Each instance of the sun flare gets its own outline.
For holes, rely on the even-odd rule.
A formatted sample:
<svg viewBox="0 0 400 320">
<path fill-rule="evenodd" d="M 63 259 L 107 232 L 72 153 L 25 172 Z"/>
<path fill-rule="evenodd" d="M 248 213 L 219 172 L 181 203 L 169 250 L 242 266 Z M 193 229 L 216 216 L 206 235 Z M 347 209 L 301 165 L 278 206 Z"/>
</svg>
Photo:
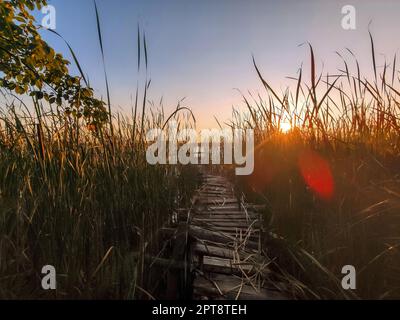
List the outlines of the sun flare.
<svg viewBox="0 0 400 320">
<path fill-rule="evenodd" d="M 280 130 L 284 133 L 285 133 L 289 132 L 292 128 L 292 127 L 291 123 L 287 122 L 281 122 L 280 125 Z"/>
</svg>

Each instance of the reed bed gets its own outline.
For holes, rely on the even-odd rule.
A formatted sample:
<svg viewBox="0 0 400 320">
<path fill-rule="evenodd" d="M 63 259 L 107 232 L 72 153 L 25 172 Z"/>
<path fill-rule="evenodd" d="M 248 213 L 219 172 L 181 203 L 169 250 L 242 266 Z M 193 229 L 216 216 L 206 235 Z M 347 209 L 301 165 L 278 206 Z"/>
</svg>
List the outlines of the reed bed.
<svg viewBox="0 0 400 320">
<path fill-rule="evenodd" d="M 188 202 L 196 185 L 196 169 L 191 167 L 150 166 L 145 159 L 146 141 L 140 135 L 141 128 L 131 119 L 118 115 L 114 128 L 114 137 L 106 127 L 100 130 L 86 126 L 76 118 L 43 110 L 40 127 L 36 118 L 12 104 L 2 109 L 0 124 L 0 192 L 1 196 L 0 243 L 0 298 L 149 298 L 146 294 L 146 272 L 143 258 L 146 253 L 158 252 L 160 235 L 156 232 L 170 219 L 175 208 Z M 48 264 L 55 266 L 57 273 L 57 290 L 49 292 L 41 289 L 41 268 Z M 154 119 L 144 118 L 145 128 L 159 125 L 163 118 L 156 112 Z"/>
<path fill-rule="evenodd" d="M 310 69 L 306 80 L 303 68 L 299 69 L 297 76 L 288 78 L 294 82 L 283 92 L 276 91 L 267 83 L 254 59 L 254 67 L 266 91 L 266 95 L 242 95 L 249 112 L 242 114 L 234 110 L 230 127 L 251 128 L 255 130 L 256 143 L 255 154 L 255 170 L 250 177 L 236 177 L 237 191 L 245 194 L 249 199 L 266 205 L 264 221 L 269 232 L 265 245 L 266 254 L 275 259 L 275 267 L 285 280 L 289 280 L 294 297 L 321 299 L 327 298 L 370 299 L 400 298 L 400 232 L 399 132 L 400 128 L 399 115 L 399 74 L 396 68 L 396 57 L 390 62 L 376 60 L 374 43 L 371 35 L 372 81 L 363 75 L 355 55 L 348 49 L 343 53 L 338 53 L 343 62 L 343 67 L 334 74 L 318 74 L 313 49 L 310 44 Z M 341 279 L 345 276 L 341 272 L 343 265 L 353 265 L 357 270 L 356 290 L 342 290 Z M 292 128 L 286 132 L 282 132 L 283 124 Z"/>
<path fill-rule="evenodd" d="M 153 298 L 156 293 L 148 291 L 152 283 L 145 255 L 156 255 L 162 245 L 159 230 L 171 220 L 175 209 L 188 204 L 197 182 L 197 170 L 191 166 L 149 165 L 145 157 L 148 142 L 145 134 L 149 128 L 166 126 L 169 119 L 175 118 L 181 126 L 193 126 L 193 122 L 180 105 L 167 119 L 161 102 L 156 106 L 149 98 L 150 81 L 147 70 L 148 62 L 146 39 L 139 26 L 137 32 L 137 63 L 138 79 L 142 70 L 146 75 L 141 93 L 138 82 L 131 116 L 113 112 L 108 79 L 105 64 L 104 40 L 102 36 L 101 18 L 95 0 L 94 7 L 100 52 L 103 61 L 107 103 L 96 99 L 75 53 L 70 45 L 64 40 L 81 76 L 75 78 L 69 75 L 67 62 L 40 38 L 40 29 L 29 12 L 46 4 L 45 0 L 1 2 L 1 10 L 9 16 L 2 22 L 1 41 L 2 71 L 7 74 L 1 79 L 0 132 L 0 298 L 116 299 Z M 57 273 L 57 290 L 43 290 L 41 284 L 43 265 L 53 265 Z M 63 37 L 55 31 L 48 30 L 58 36 Z"/>
</svg>

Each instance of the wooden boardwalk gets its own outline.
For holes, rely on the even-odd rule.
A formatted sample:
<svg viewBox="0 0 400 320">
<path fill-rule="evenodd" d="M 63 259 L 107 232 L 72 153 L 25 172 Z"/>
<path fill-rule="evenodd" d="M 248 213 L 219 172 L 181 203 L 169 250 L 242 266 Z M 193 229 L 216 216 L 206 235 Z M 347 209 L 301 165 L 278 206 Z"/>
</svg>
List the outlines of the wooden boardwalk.
<svg viewBox="0 0 400 320">
<path fill-rule="evenodd" d="M 234 195 L 232 185 L 224 178 L 220 176 L 204 175 L 202 187 L 198 190 L 192 209 L 179 213 L 180 225 L 185 224 L 190 245 L 188 250 L 187 259 L 190 263 L 192 272 L 192 299 L 285 299 L 278 287 L 271 281 L 270 260 L 261 251 L 262 235 L 263 235 L 261 215 L 257 213 L 256 207 L 249 204 L 239 202 Z"/>
</svg>

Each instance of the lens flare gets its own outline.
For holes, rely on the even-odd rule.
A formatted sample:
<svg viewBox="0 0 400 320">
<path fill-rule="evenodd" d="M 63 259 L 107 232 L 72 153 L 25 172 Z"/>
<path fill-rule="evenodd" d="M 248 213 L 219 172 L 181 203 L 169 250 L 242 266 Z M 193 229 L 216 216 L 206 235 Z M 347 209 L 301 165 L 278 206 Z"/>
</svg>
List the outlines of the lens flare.
<svg viewBox="0 0 400 320">
<path fill-rule="evenodd" d="M 309 188 L 313 191 L 321 198 L 325 200 L 331 199 L 334 193 L 334 182 L 329 163 L 322 157 L 314 151 L 309 150 L 301 153 L 299 157 L 299 165 L 301 173 L 305 181 Z"/>
</svg>

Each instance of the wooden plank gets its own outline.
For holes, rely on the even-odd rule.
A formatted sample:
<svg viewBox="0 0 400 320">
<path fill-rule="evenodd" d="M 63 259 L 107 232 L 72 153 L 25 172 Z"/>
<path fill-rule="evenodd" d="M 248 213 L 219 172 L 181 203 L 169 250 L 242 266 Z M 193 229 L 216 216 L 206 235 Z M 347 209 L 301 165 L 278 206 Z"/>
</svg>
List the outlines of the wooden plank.
<svg viewBox="0 0 400 320">
<path fill-rule="evenodd" d="M 202 222 L 200 221 L 207 222 L 213 222 L 211 221 L 218 222 L 230 222 L 228 221 L 234 222 L 238 221 L 239 222 L 245 222 L 247 226 L 251 224 L 253 224 L 253 222 L 258 223 L 259 221 L 258 219 L 249 217 L 248 219 L 243 215 L 239 216 L 239 215 L 235 216 L 235 215 L 224 216 L 202 215 L 197 215 L 193 217 L 192 216 L 193 221 L 197 221 Z"/>
<path fill-rule="evenodd" d="M 221 195 L 220 193 L 219 195 L 213 194 L 199 194 L 200 203 L 201 202 L 207 201 L 226 200 L 227 203 L 237 203 L 238 201 L 232 195 L 226 194 Z"/>
<path fill-rule="evenodd" d="M 232 221 L 236 221 L 246 223 L 249 225 L 253 223 L 255 221 L 261 221 L 255 217 L 250 217 L 246 218 L 246 216 L 242 214 L 240 215 L 222 215 L 202 214 L 197 214 L 191 217 L 192 222 L 193 221 L 202 220 L 206 222 L 210 222 L 214 221 L 217 222 Z M 187 215 L 183 214 L 182 214 L 178 216 L 178 220 L 182 221 L 186 221 L 187 219 Z"/>
<path fill-rule="evenodd" d="M 230 220 L 219 221 L 212 219 L 206 219 L 208 220 L 202 219 L 192 219 L 192 223 L 198 225 L 214 226 L 217 229 L 223 230 L 218 227 L 224 228 L 243 229 L 247 230 L 250 226 L 254 229 L 258 228 L 258 227 L 257 223 L 250 224 L 249 222 L 245 220 L 244 221 Z"/>
<path fill-rule="evenodd" d="M 204 193 L 200 193 L 199 195 L 200 199 L 204 200 L 211 199 L 213 200 L 218 199 L 230 199 L 235 202 L 239 202 L 238 201 L 234 196 L 233 194 L 224 193 L 214 194 Z"/>
<path fill-rule="evenodd" d="M 229 196 L 234 198 L 236 196 L 233 193 L 225 190 L 204 190 L 206 191 L 199 192 L 199 196 L 217 196 L 215 197 L 224 196 Z"/>
<path fill-rule="evenodd" d="M 233 190 L 225 188 L 205 188 L 198 191 L 200 192 L 198 193 L 203 194 L 203 193 L 208 194 L 220 195 L 227 194 L 234 194 Z"/>
<path fill-rule="evenodd" d="M 193 251 L 197 253 L 197 254 L 211 256 L 231 259 L 237 255 L 239 255 L 242 260 L 243 260 L 253 253 L 247 252 L 243 250 L 241 250 L 238 252 L 230 248 L 222 247 L 218 246 L 199 243 L 196 243 L 193 247 Z"/>
<path fill-rule="evenodd" d="M 214 186 L 207 185 L 202 187 L 198 190 L 201 192 L 228 192 L 233 193 L 233 188 L 225 186 L 218 187 Z"/>
<path fill-rule="evenodd" d="M 238 199 L 233 196 L 233 195 L 221 192 L 219 194 L 215 193 L 212 194 L 208 193 L 201 193 L 200 191 L 199 195 L 200 199 L 206 198 L 209 199 L 218 199 L 222 198 L 229 199 L 235 202 L 238 202 Z"/>
<path fill-rule="evenodd" d="M 246 216 L 253 217 L 261 217 L 260 215 L 253 212 L 247 212 L 247 215 L 245 211 L 231 210 L 232 211 L 225 210 L 227 211 L 219 210 L 213 210 L 211 211 L 205 210 L 203 211 L 199 211 L 193 212 L 193 215 L 201 214 L 216 215 L 214 216 L 221 215 L 240 215 L 246 217 Z"/>
<path fill-rule="evenodd" d="M 238 216 L 233 219 L 230 217 L 221 216 L 219 217 L 208 217 L 200 216 L 196 216 L 192 218 L 192 221 L 196 221 L 213 222 L 239 222 L 239 223 L 248 225 L 257 220 L 258 219 L 250 220 L 252 219 L 247 219 L 243 216 Z"/>
<path fill-rule="evenodd" d="M 206 279 L 203 277 L 197 277 L 193 283 L 195 294 L 199 296 L 207 296 L 222 297 L 231 300 L 235 299 L 248 300 L 285 300 L 286 298 L 276 290 L 269 288 L 255 288 L 249 284 L 243 278 L 233 277 L 219 275 L 225 277 L 224 279 Z"/>
<path fill-rule="evenodd" d="M 236 234 L 232 233 L 213 231 L 202 228 L 194 225 L 189 225 L 189 235 L 195 239 L 211 241 L 212 242 L 225 244 L 239 242 L 240 240 Z M 251 236 L 247 239 L 245 243 L 245 247 L 253 249 L 258 250 L 259 246 L 258 241 L 258 237 Z M 242 241 L 246 238 L 242 235 Z"/>
<path fill-rule="evenodd" d="M 236 201 L 226 201 L 225 199 L 221 198 L 217 199 L 204 199 L 199 201 L 199 204 L 204 205 L 202 206 L 211 207 L 209 206 L 224 208 L 222 207 L 234 205 L 236 208 L 236 209 L 238 208 L 237 203 Z"/>
<path fill-rule="evenodd" d="M 208 256 L 203 256 L 202 268 L 204 272 L 220 273 L 227 274 L 242 274 L 242 270 L 247 273 L 249 273 L 255 268 L 251 264 L 246 262 L 239 262 L 235 263 L 232 259 Z"/>
<path fill-rule="evenodd" d="M 224 258 L 233 258 L 235 254 L 234 250 L 222 247 L 215 246 L 198 243 L 196 243 L 193 247 L 194 252 L 203 256 L 205 255 Z"/>
<path fill-rule="evenodd" d="M 237 205 L 237 199 L 226 197 L 228 196 L 222 196 L 218 197 L 212 196 L 214 197 L 204 196 L 200 195 L 199 200 L 200 203 L 205 204 L 211 203 L 212 204 L 216 203 L 216 205 L 219 204 L 222 206 L 224 205 L 222 204 L 232 204 L 232 203 Z"/>
<path fill-rule="evenodd" d="M 218 231 L 235 235 L 239 235 L 241 231 L 243 237 L 244 236 L 249 232 L 253 235 L 258 233 L 259 231 L 257 230 L 249 229 L 249 227 L 247 226 L 240 227 L 236 226 L 215 226 L 217 225 L 211 223 L 205 224 L 206 223 L 198 224 L 193 223 L 192 225 L 195 226 L 195 225 L 211 231 Z"/>
<path fill-rule="evenodd" d="M 208 187 L 221 188 L 227 188 L 227 185 L 224 183 L 210 182 L 206 182 L 206 184 Z"/>
<path fill-rule="evenodd" d="M 189 228 L 189 233 L 192 237 L 200 239 L 208 240 L 219 243 L 226 243 L 230 241 L 235 240 L 235 238 L 230 235 L 225 233 L 207 230 L 203 228 L 194 225 L 190 225 Z"/>
<path fill-rule="evenodd" d="M 202 214 L 204 215 L 198 215 L 192 216 L 192 220 L 195 221 L 199 221 L 210 222 L 214 221 L 215 222 L 230 222 L 232 223 L 237 222 L 244 223 L 247 225 L 253 224 L 251 223 L 255 222 L 260 222 L 260 220 L 255 218 L 251 219 L 250 217 L 246 217 L 245 215 L 227 215 L 229 216 L 223 215 L 208 215 Z"/>
<path fill-rule="evenodd" d="M 208 208 L 208 210 L 213 211 L 244 211 L 242 207 L 238 205 L 225 205 L 221 206 L 215 205 L 209 205 Z"/>
<path fill-rule="evenodd" d="M 225 231 L 224 233 L 235 239 L 236 242 L 242 242 L 246 240 L 246 245 L 248 245 L 248 242 L 251 242 L 255 244 L 255 247 L 257 249 L 258 249 L 259 245 L 258 243 L 259 239 L 259 235 L 255 234 L 251 234 L 249 235 L 241 233 L 243 234 L 241 235 L 236 233 L 230 232 Z M 254 247 L 253 245 L 252 245 L 251 246 L 253 249 Z"/>
</svg>

